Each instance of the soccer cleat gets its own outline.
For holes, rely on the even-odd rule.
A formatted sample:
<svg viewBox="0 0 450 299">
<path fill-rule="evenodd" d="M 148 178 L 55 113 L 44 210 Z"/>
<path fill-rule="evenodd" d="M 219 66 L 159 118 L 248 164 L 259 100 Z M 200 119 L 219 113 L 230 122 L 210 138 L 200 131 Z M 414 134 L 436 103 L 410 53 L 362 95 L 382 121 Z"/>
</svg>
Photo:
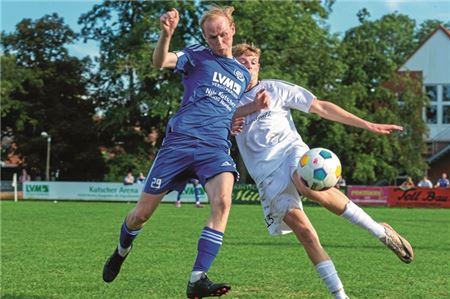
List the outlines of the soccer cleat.
<svg viewBox="0 0 450 299">
<path fill-rule="evenodd" d="M 203 208 L 204 206 L 200 203 L 196 203 L 196 208 Z"/>
<path fill-rule="evenodd" d="M 215 297 L 215 296 L 219 297 L 227 293 L 231 288 L 230 284 L 222 283 L 214 283 L 207 277 L 206 273 L 203 273 L 201 278 L 197 281 L 193 283 L 188 282 L 187 289 L 187 298 L 192 299 L 200 299 L 204 297 Z"/>
<path fill-rule="evenodd" d="M 124 257 L 123 257 L 118 253 L 118 249 L 116 248 L 114 252 L 107 260 L 104 266 L 103 271 L 103 280 L 108 283 L 113 281 L 116 278 L 120 271 L 122 265 L 124 261 L 129 254 L 129 251 L 128 254 Z"/>
<path fill-rule="evenodd" d="M 181 202 L 177 201 L 175 204 L 176 207 L 179 208 L 181 207 Z"/>
<path fill-rule="evenodd" d="M 409 242 L 397 233 L 392 227 L 385 223 L 379 223 L 385 228 L 386 237 L 380 238 L 380 241 L 386 245 L 390 249 L 399 257 L 399 259 L 405 263 L 410 263 L 414 260 L 414 255 L 412 247 Z"/>
</svg>

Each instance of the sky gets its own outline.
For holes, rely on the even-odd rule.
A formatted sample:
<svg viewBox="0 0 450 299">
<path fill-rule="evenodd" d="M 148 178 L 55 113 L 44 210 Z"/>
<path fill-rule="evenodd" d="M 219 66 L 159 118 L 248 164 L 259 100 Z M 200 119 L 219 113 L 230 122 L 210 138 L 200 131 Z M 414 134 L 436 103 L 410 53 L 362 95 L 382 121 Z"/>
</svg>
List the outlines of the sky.
<svg viewBox="0 0 450 299">
<path fill-rule="evenodd" d="M 407 15 L 419 24 L 428 19 L 436 19 L 446 22 L 450 22 L 450 0 L 337 0 L 333 6 L 333 11 L 328 20 L 328 24 L 332 33 L 343 33 L 349 29 L 359 24 L 358 19 L 356 15 L 359 10 L 365 7 L 369 12 L 371 16 L 368 20 L 375 20 L 380 18 L 384 15 L 395 12 Z M 76 23 L 80 15 L 89 11 L 93 5 L 101 3 L 103 1 L 81 0 L 52 0 L 1 0 L 1 30 L 8 32 L 14 31 L 15 25 L 24 18 L 38 19 L 45 15 L 55 12 L 75 31 L 79 32 L 80 26 Z M 89 42 L 85 44 L 81 42 L 69 47 L 69 51 L 73 55 L 80 57 L 88 55 L 95 56 L 98 52 L 98 48 L 95 42 Z"/>
</svg>

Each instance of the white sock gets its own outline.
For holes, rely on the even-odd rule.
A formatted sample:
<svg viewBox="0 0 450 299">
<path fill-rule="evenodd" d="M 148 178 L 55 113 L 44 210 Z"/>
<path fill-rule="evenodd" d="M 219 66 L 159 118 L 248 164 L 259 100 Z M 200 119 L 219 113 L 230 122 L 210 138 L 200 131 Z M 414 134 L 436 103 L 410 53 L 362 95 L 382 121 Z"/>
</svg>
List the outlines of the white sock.
<svg viewBox="0 0 450 299">
<path fill-rule="evenodd" d="M 198 281 L 202 276 L 204 272 L 202 271 L 192 271 L 190 281 L 192 283 Z"/>
<path fill-rule="evenodd" d="M 128 254 L 131 249 L 131 246 L 127 248 L 122 248 L 119 241 L 118 248 L 118 252 L 120 256 L 124 257 Z"/>
<path fill-rule="evenodd" d="M 343 285 L 339 277 L 332 261 L 330 260 L 326 260 L 316 265 L 315 267 L 321 278 L 323 280 L 330 292 L 336 298 L 346 298 L 346 296 Z"/>
<path fill-rule="evenodd" d="M 375 221 L 363 210 L 358 206 L 351 201 L 349 201 L 344 212 L 341 216 L 345 218 L 350 222 L 359 226 L 369 231 L 373 235 L 379 239 L 380 238 L 385 237 L 385 230 L 383 226 Z"/>
</svg>

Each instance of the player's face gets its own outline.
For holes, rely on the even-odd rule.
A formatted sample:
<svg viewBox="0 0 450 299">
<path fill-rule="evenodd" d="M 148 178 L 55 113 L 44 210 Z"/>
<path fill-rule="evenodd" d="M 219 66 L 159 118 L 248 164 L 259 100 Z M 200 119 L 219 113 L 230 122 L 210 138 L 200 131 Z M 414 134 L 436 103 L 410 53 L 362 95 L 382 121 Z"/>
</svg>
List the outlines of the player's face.
<svg viewBox="0 0 450 299">
<path fill-rule="evenodd" d="M 232 57 L 232 51 L 233 37 L 235 33 L 235 28 L 234 24 L 230 24 L 229 20 L 223 16 L 217 16 L 217 17 L 206 20 L 203 25 L 203 34 L 205 39 L 209 46 L 213 51 L 216 55 L 228 57 Z"/>
<path fill-rule="evenodd" d="M 251 80 L 249 84 L 248 88 L 250 88 L 256 85 L 258 81 L 259 71 L 260 70 L 259 57 L 258 57 L 254 55 L 248 55 L 244 54 L 237 58 L 238 61 L 246 67 L 249 71 L 251 75 Z"/>
</svg>

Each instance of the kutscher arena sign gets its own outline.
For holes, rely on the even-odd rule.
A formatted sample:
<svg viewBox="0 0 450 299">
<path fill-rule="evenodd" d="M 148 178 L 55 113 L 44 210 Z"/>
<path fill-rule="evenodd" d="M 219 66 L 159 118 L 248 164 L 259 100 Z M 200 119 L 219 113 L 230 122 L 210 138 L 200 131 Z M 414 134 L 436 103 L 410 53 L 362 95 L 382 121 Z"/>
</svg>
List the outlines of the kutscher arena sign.
<svg viewBox="0 0 450 299">
<path fill-rule="evenodd" d="M 116 201 L 121 202 L 138 201 L 143 185 L 141 184 L 125 185 L 121 183 L 89 182 L 58 182 L 32 181 L 23 183 L 23 199 L 60 200 L 103 201 Z M 256 186 L 247 184 L 235 184 L 233 191 L 233 202 L 246 203 L 259 203 L 259 195 Z M 181 197 L 182 202 L 195 202 L 195 194 L 193 184 L 188 184 L 184 190 Z M 175 202 L 177 197 L 177 192 L 171 192 L 163 198 L 162 202 Z M 200 185 L 199 192 L 199 198 L 202 203 L 208 202 L 205 192 Z"/>
<path fill-rule="evenodd" d="M 75 200 L 98 201 L 137 201 L 144 185 L 140 184 L 126 185 L 120 183 L 88 182 L 49 182 L 41 181 L 33 182 L 23 183 L 23 199 L 61 200 Z M 182 202 L 195 202 L 194 189 L 192 185 L 188 184 L 182 195 Z M 176 202 L 177 192 L 171 192 L 163 198 L 162 202 Z M 200 191 L 200 198 L 201 202 L 208 202 L 202 188 Z"/>
</svg>

